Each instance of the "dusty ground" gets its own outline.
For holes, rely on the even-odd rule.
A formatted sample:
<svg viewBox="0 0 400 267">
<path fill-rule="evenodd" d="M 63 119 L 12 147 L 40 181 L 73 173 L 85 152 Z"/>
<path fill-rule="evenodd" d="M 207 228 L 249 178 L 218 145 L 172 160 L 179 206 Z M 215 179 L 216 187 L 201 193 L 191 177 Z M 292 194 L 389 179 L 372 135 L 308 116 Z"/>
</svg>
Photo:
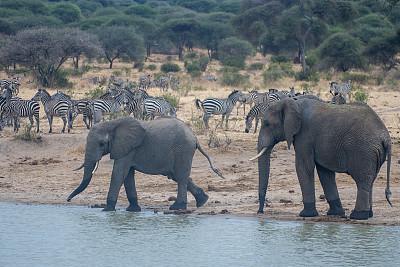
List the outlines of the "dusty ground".
<svg viewBox="0 0 400 267">
<path fill-rule="evenodd" d="M 328 206 L 327 201 L 318 197 L 324 193 L 317 179 L 316 184 L 317 208 L 321 217 L 304 219 L 297 216 L 302 209 L 301 194 L 294 166 L 294 149 L 287 150 L 285 142 L 278 144 L 274 149 L 271 162 L 271 176 L 267 194 L 268 204 L 262 215 L 256 213 L 258 208 L 258 178 L 257 163 L 248 160 L 256 154 L 257 134 L 244 133 L 243 109 L 236 116 L 236 110 L 232 113 L 229 129 L 215 128 L 220 116 L 212 118 L 212 131 L 207 131 L 197 126 L 201 112 L 196 109 L 194 103 L 195 98 L 203 99 L 210 96 L 226 97 L 233 88 L 220 88 L 218 84 L 204 81 L 197 81 L 206 90 L 175 93 L 180 100 L 180 106 L 177 113 L 179 118 L 189 123 L 198 135 L 201 145 L 211 158 L 214 166 L 220 170 L 227 179 L 222 179 L 212 172 L 206 160 L 198 151 L 194 158 L 191 176 L 194 182 L 203 188 L 209 196 L 208 202 L 202 208 L 196 208 L 194 198 L 188 194 L 188 209 L 192 210 L 194 215 L 210 215 L 223 216 L 229 215 L 247 216 L 268 219 L 387 225 L 400 225 L 400 113 L 398 93 L 391 91 L 385 92 L 377 90 L 369 90 L 370 98 L 368 102 L 382 118 L 391 133 L 393 144 L 391 174 L 392 208 L 386 201 L 384 191 L 386 184 L 386 162 L 382 167 L 374 186 L 374 217 L 366 221 L 354 221 L 347 218 L 354 207 L 356 195 L 356 185 L 347 174 L 337 174 L 337 182 L 343 205 L 346 211 L 346 217 L 338 218 L 325 216 Z M 88 132 L 82 121 L 81 114 L 77 119 L 71 134 L 61 134 L 61 119 L 54 118 L 53 134 L 48 134 L 48 123 L 41 107 L 41 142 L 29 142 L 16 139 L 10 127 L 0 132 L 0 201 L 29 203 L 34 204 L 77 205 L 91 206 L 105 204 L 113 162 L 106 155 L 102 160 L 98 169 L 87 189 L 73 199 L 71 203 L 66 203 L 66 198 L 81 182 L 83 171 L 71 171 L 82 164 L 86 137 Z M 176 197 L 177 185 L 163 176 L 151 176 L 138 173 L 136 179 L 139 201 L 142 208 L 166 211 L 172 203 L 170 197 Z M 37 90 L 27 79 L 21 84 L 21 97 L 25 99 L 31 98 Z M 122 209 L 126 207 L 128 203 L 122 187 L 117 206 Z M 84 90 L 74 93 L 74 98 L 82 98 Z M 159 89 L 153 89 L 150 94 L 155 95 L 160 94 Z M 136 80 L 137 74 L 131 72 L 129 79 Z M 95 86 L 88 84 L 82 84 L 85 90 Z M 218 141 L 222 147 L 209 147 L 209 143 L 214 146 Z M 99 73 L 91 73 L 91 77 L 103 75 Z M 327 99 L 325 90 L 320 97 Z M 329 91 L 325 83 L 321 87 Z M 287 90 L 287 86 L 278 87 Z"/>
</svg>

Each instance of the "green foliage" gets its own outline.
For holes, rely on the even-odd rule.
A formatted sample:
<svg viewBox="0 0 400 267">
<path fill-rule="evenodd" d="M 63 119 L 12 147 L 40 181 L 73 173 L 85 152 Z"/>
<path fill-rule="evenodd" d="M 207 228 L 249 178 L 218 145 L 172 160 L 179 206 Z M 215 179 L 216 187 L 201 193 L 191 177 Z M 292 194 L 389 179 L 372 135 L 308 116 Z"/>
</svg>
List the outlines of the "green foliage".
<svg viewBox="0 0 400 267">
<path fill-rule="evenodd" d="M 221 42 L 218 49 L 218 57 L 224 65 L 229 66 L 233 66 L 241 68 L 244 68 L 245 64 L 245 59 L 249 56 L 254 54 L 254 50 L 252 46 L 249 42 L 239 39 L 235 37 L 231 37 L 223 40 Z"/>
<path fill-rule="evenodd" d="M 313 93 L 311 85 L 308 83 L 302 83 L 301 85 L 300 83 L 301 90 L 302 88 L 303 93 L 307 94 L 311 94 Z"/>
<path fill-rule="evenodd" d="M 243 70 L 244 68 L 245 70 L 246 63 L 244 58 L 239 58 L 229 57 L 231 58 L 226 58 L 224 61 L 224 65 L 231 67 L 232 67 Z"/>
<path fill-rule="evenodd" d="M 249 75 L 244 75 L 239 73 L 233 72 L 225 72 L 222 77 L 221 82 L 223 85 L 232 86 L 236 86 L 234 87 L 240 86 L 244 86 L 249 80 Z"/>
<path fill-rule="evenodd" d="M 133 68 L 135 68 L 139 70 L 140 71 L 142 71 L 144 67 L 144 62 L 142 61 L 138 61 L 134 62 Z"/>
<path fill-rule="evenodd" d="M 370 75 L 361 73 L 349 73 L 345 72 L 347 73 L 343 73 L 342 78 L 343 76 L 342 80 L 348 82 L 346 81 L 351 80 L 351 83 L 365 84 L 369 84 L 371 78 L 373 78 Z"/>
<path fill-rule="evenodd" d="M 188 53 L 184 56 L 184 60 L 189 60 L 191 61 L 197 57 L 197 53 L 195 52 L 190 52 Z"/>
<path fill-rule="evenodd" d="M 158 67 L 154 64 L 151 64 L 147 66 L 146 69 L 152 71 L 156 70 L 157 68 Z"/>
<path fill-rule="evenodd" d="M 70 82 L 67 77 L 70 73 L 68 70 L 58 70 L 55 75 L 54 78 L 54 82 L 57 87 L 64 88 L 72 88 L 74 85 L 74 83 Z"/>
<path fill-rule="evenodd" d="M 33 131 L 32 133 L 31 129 L 30 124 L 25 124 L 25 125 L 22 130 L 20 128 L 19 132 L 15 135 L 14 136 L 15 139 L 27 141 L 37 142 L 41 142 L 42 140 L 42 139 L 41 135 Z"/>
<path fill-rule="evenodd" d="M 130 74 L 131 72 L 131 68 L 127 67 L 122 67 L 121 70 L 123 73 L 124 71 L 126 75 Z"/>
<path fill-rule="evenodd" d="M 361 69 L 365 67 L 365 61 L 361 55 L 362 51 L 362 47 L 360 41 L 346 33 L 338 33 L 329 37 L 321 46 L 319 50 L 319 54 L 321 59 L 326 63 L 326 68 L 332 67 L 338 70 L 345 72 L 352 68 L 356 68 Z"/>
<path fill-rule="evenodd" d="M 167 101 L 176 109 L 178 108 L 179 104 L 179 99 L 170 94 L 164 94 L 160 96 L 165 99 Z"/>
<path fill-rule="evenodd" d="M 103 89 L 103 87 L 99 86 L 101 87 L 97 87 L 93 89 L 90 89 L 88 93 L 87 91 L 85 94 L 85 97 L 87 97 L 91 99 L 96 99 L 101 98 L 99 97 L 105 94 L 105 89 Z"/>
<path fill-rule="evenodd" d="M 122 72 L 118 70 L 116 70 L 112 72 L 112 75 L 115 76 L 121 76 Z"/>
<path fill-rule="evenodd" d="M 275 55 L 271 56 L 271 59 L 270 59 L 272 63 L 285 63 L 289 62 L 289 59 L 284 55 Z"/>
<path fill-rule="evenodd" d="M 76 5 L 68 3 L 63 2 L 63 3 L 56 4 L 52 9 L 51 11 L 52 15 L 58 18 L 64 23 L 68 23 L 77 22 L 81 21 L 82 17 L 82 15 L 80 9 Z"/>
<path fill-rule="evenodd" d="M 369 97 L 368 93 L 366 92 L 365 91 L 362 87 L 358 86 L 352 86 L 353 92 L 353 99 L 354 99 L 359 102 L 367 102 Z"/>
<path fill-rule="evenodd" d="M 248 70 L 252 71 L 253 70 L 263 70 L 265 66 L 265 64 L 260 62 L 256 63 L 249 64 L 251 65 L 248 68 Z"/>
<path fill-rule="evenodd" d="M 168 62 L 161 65 L 161 71 L 165 73 L 172 72 L 178 72 L 180 71 L 180 67 L 177 64 Z"/>
<path fill-rule="evenodd" d="M 283 78 L 284 77 L 291 77 L 295 74 L 292 68 L 292 64 L 289 62 L 285 62 L 287 63 L 280 63 L 282 64 L 276 63 L 271 63 L 266 71 L 264 71 L 262 75 L 263 77 L 264 84 L 266 84 L 272 81 L 277 81 Z"/>
<path fill-rule="evenodd" d="M 203 54 L 201 54 L 199 60 L 200 67 L 202 72 L 205 72 L 207 68 L 208 65 L 211 61 L 209 57 Z"/>
<path fill-rule="evenodd" d="M 0 2 L 0 7 L 5 8 L 12 10 L 25 10 L 37 15 L 46 15 L 50 12 L 49 11 L 48 5 L 39 0 L 6 0 L 1 3 Z"/>
<path fill-rule="evenodd" d="M 146 5 L 134 5 L 129 7 L 125 10 L 125 14 L 129 15 L 133 15 L 140 16 L 146 18 L 152 18 L 156 16 L 157 15 L 157 11 Z"/>
<path fill-rule="evenodd" d="M 301 71 L 296 72 L 294 76 L 296 81 L 307 81 L 316 83 L 319 82 L 320 78 L 318 73 L 314 70 L 309 70 L 305 72 Z"/>
</svg>

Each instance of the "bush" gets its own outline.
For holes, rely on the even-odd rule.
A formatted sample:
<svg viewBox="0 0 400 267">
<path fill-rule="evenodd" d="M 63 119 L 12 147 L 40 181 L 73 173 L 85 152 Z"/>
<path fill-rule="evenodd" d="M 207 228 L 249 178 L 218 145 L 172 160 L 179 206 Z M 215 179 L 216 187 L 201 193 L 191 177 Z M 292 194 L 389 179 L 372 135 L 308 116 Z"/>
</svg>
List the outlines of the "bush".
<svg viewBox="0 0 400 267">
<path fill-rule="evenodd" d="M 127 67 L 122 67 L 121 70 L 123 73 L 124 71 L 126 75 L 130 74 L 131 73 L 131 69 Z"/>
<path fill-rule="evenodd" d="M 368 93 L 361 87 L 360 86 L 354 87 L 353 85 L 353 89 L 354 93 L 352 94 L 354 99 L 359 102 L 367 102 L 369 97 Z"/>
<path fill-rule="evenodd" d="M 249 79 L 249 75 L 243 75 L 239 73 L 237 73 L 227 72 L 223 74 L 221 82 L 223 85 L 232 86 L 241 86 L 245 85 L 248 81 Z"/>
<path fill-rule="evenodd" d="M 92 89 L 85 93 L 85 97 L 88 97 L 92 99 L 97 99 L 104 94 L 105 94 L 105 89 L 104 91 L 103 87 L 97 87 L 94 89 Z"/>
<path fill-rule="evenodd" d="M 223 62 L 225 66 L 235 67 L 239 69 L 244 69 L 246 65 L 245 60 L 246 59 L 240 58 L 231 58 L 224 60 L 224 62 Z"/>
<path fill-rule="evenodd" d="M 298 81 L 304 81 L 315 82 L 315 83 L 319 82 L 320 78 L 319 79 L 319 74 L 315 71 L 308 71 L 304 73 L 303 71 L 300 71 L 295 73 L 295 80 Z"/>
<path fill-rule="evenodd" d="M 294 73 L 291 63 L 287 62 L 288 63 L 271 63 L 266 71 L 262 74 L 264 82 L 264 84 L 268 84 L 267 83 L 272 81 L 276 81 L 283 78 L 284 77 L 292 77 Z"/>
<path fill-rule="evenodd" d="M 192 60 L 196 58 L 197 56 L 196 52 L 190 52 L 184 56 L 184 59 L 187 60 Z"/>
<path fill-rule="evenodd" d="M 31 132 L 30 124 L 25 124 L 25 127 L 17 133 L 14 137 L 16 139 L 28 141 L 38 142 L 42 141 L 42 139 L 40 135 L 35 132 Z M 33 126 L 32 128 L 34 128 Z"/>
<path fill-rule="evenodd" d="M 200 68 L 201 66 L 201 71 L 204 72 L 206 71 L 207 67 L 211 60 L 210 61 L 209 57 L 203 54 L 201 54 L 199 60 Z"/>
<path fill-rule="evenodd" d="M 179 99 L 169 94 L 163 94 L 161 97 L 163 98 L 171 104 L 175 109 L 178 108 L 179 104 Z"/>
<path fill-rule="evenodd" d="M 368 84 L 371 78 L 370 76 L 366 74 L 356 73 L 343 73 L 342 80 L 347 83 L 348 80 L 351 80 L 352 84 L 354 82 L 361 84 Z"/>
<path fill-rule="evenodd" d="M 261 63 L 253 63 L 247 68 L 250 70 L 263 70 L 265 66 L 264 64 L 260 62 Z"/>
<path fill-rule="evenodd" d="M 180 71 L 180 67 L 176 64 L 168 62 L 169 63 L 166 63 L 162 64 L 161 69 L 161 71 L 165 73 L 172 72 L 178 72 Z"/>
<path fill-rule="evenodd" d="M 56 74 L 54 78 L 54 82 L 57 87 L 64 88 L 72 88 L 74 85 L 74 83 L 70 82 L 67 77 L 68 73 L 68 71 L 64 70 L 59 70 Z"/>
<path fill-rule="evenodd" d="M 112 72 L 113 76 L 117 76 L 115 77 L 120 76 L 121 76 L 122 72 L 117 70 Z"/>
<path fill-rule="evenodd" d="M 147 66 L 146 69 L 152 71 L 156 70 L 157 68 L 158 67 L 154 64 L 151 64 Z"/>
<path fill-rule="evenodd" d="M 133 66 L 133 68 L 135 68 L 139 70 L 140 71 L 142 71 L 144 67 L 144 62 L 140 61 L 136 62 L 135 62 Z"/>
<path fill-rule="evenodd" d="M 275 56 L 271 56 L 271 62 L 274 63 L 284 63 L 289 62 L 288 58 L 286 56 L 282 55 L 277 55 Z"/>
</svg>

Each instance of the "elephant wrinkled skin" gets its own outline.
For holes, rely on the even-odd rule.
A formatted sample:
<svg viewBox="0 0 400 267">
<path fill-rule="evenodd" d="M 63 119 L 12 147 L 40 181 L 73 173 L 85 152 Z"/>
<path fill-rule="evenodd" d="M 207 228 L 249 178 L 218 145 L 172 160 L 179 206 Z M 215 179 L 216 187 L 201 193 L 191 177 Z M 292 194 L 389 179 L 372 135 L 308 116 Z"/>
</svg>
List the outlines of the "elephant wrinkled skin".
<svg viewBox="0 0 400 267">
<path fill-rule="evenodd" d="M 80 168 L 84 167 L 83 180 L 77 189 L 68 197 L 68 201 L 81 192 L 88 186 L 99 161 L 104 155 L 110 154 L 110 158 L 114 160 L 110 186 L 107 198 L 107 204 L 103 211 L 114 211 L 121 185 L 124 184 L 129 204 L 128 211 L 140 211 L 136 189 L 134 175 L 136 170 L 143 173 L 155 175 L 164 175 L 178 183 L 178 191 L 177 200 L 170 208 L 171 210 L 186 209 L 187 205 L 187 189 L 195 198 L 197 207 L 201 206 L 208 200 L 208 195 L 189 178 L 193 157 L 197 148 L 207 159 L 213 171 L 223 178 L 219 171 L 214 169 L 208 156 L 202 149 L 195 135 L 187 125 L 178 119 L 169 117 L 161 117 L 152 121 L 141 121 L 128 117 L 121 117 L 114 120 L 96 124 L 90 131 L 87 138 L 85 157 L 84 163 Z"/>
<path fill-rule="evenodd" d="M 345 215 L 340 199 L 335 179 L 335 173 L 347 173 L 353 178 L 357 186 L 357 195 L 355 208 L 349 217 L 353 219 L 367 219 L 373 216 L 372 207 L 372 192 L 373 184 L 379 172 L 380 168 L 387 158 L 387 184 L 385 192 L 388 203 L 390 194 L 389 182 L 392 144 L 389 132 L 379 117 L 367 104 L 355 103 L 348 105 L 333 105 L 324 103 L 320 99 L 305 97 L 301 97 L 293 99 L 286 99 L 270 105 L 265 113 L 258 139 L 258 156 L 253 159 L 258 158 L 259 178 L 259 214 L 263 212 L 270 171 L 270 154 L 275 144 L 286 140 L 289 148 L 293 142 L 295 157 L 296 170 L 302 193 L 304 209 L 300 214 L 301 218 L 319 216 L 315 206 L 315 191 L 314 170 L 316 169 L 327 200 L 330 207 L 327 215 Z"/>
</svg>

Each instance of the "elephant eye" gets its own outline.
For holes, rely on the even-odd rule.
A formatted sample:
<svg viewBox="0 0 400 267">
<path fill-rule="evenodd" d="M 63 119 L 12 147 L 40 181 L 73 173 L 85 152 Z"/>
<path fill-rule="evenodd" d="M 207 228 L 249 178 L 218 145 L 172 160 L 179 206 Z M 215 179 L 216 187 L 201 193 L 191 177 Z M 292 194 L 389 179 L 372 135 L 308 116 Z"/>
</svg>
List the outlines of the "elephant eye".
<svg viewBox="0 0 400 267">
<path fill-rule="evenodd" d="M 104 147 L 105 143 L 104 145 L 104 142 L 100 142 L 99 146 L 100 144 L 100 147 Z"/>
</svg>

